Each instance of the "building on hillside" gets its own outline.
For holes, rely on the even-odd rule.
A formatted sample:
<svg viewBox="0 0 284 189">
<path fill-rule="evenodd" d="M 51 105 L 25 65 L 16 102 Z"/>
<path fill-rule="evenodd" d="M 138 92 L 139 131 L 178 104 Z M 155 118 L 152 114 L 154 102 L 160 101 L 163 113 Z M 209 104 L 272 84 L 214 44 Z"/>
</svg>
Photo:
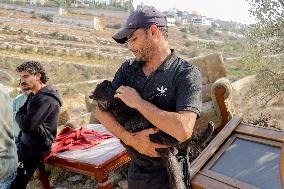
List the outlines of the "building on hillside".
<svg viewBox="0 0 284 189">
<path fill-rule="evenodd" d="M 191 23 L 191 19 L 188 17 L 184 17 L 186 18 L 179 18 L 180 23 L 183 25 L 190 25 Z"/>
<path fill-rule="evenodd" d="M 27 2 L 26 0 L 27 4 L 33 5 L 37 4 L 41 4 L 41 5 L 45 4 L 46 0 L 27 0 Z"/>
<path fill-rule="evenodd" d="M 65 9 L 61 8 L 59 8 L 58 13 L 58 15 L 62 15 L 67 13 L 66 12 Z"/>
<path fill-rule="evenodd" d="M 83 3 L 86 4 L 92 4 L 96 1 L 94 0 L 83 0 Z"/>
<path fill-rule="evenodd" d="M 175 26 L 176 19 L 173 17 L 166 17 L 167 21 L 167 26 Z"/>
<path fill-rule="evenodd" d="M 106 3 L 104 4 L 109 5 L 111 2 L 111 0 L 93 0 L 97 3 Z"/>
<path fill-rule="evenodd" d="M 81 5 L 79 4 L 83 5 L 87 5 L 97 3 L 105 4 L 106 5 L 110 4 L 110 0 L 71 0 L 71 3 L 74 5 Z"/>
<path fill-rule="evenodd" d="M 201 19 L 200 17 L 198 18 L 192 18 L 192 25 L 200 25 L 207 26 L 211 26 L 213 20 L 212 18 L 208 18 L 205 16 L 201 16 Z"/>
<path fill-rule="evenodd" d="M 193 11 L 192 13 L 187 13 L 189 12 L 184 11 L 181 17 L 180 15 L 178 18 L 178 22 L 182 24 L 183 25 L 191 25 L 193 23 L 192 20 L 195 19 L 201 18 L 201 14 L 200 16 L 197 12 Z"/>
</svg>

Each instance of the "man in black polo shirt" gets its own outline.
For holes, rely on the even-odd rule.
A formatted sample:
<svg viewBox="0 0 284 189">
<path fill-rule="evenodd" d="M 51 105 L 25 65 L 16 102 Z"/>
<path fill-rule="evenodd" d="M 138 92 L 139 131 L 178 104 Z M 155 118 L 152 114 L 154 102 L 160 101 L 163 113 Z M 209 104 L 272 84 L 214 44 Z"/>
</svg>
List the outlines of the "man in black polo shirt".
<svg viewBox="0 0 284 189">
<path fill-rule="evenodd" d="M 167 39 L 167 24 L 166 17 L 153 7 L 144 7 L 135 11 L 127 20 L 125 28 L 121 31 L 113 36 L 114 41 L 122 44 L 127 43 L 129 50 L 135 55 L 135 59 L 131 59 L 124 62 L 117 72 L 113 81 L 113 84 L 117 89 L 115 97 L 121 99 L 126 105 L 137 110 L 158 129 L 149 129 L 136 133 L 129 133 L 117 122 L 111 113 L 102 111 L 99 109 L 96 110 L 96 117 L 104 126 L 120 139 L 128 146 L 127 151 L 132 160 L 128 174 L 128 189 L 150 189 L 170 188 L 169 179 L 166 168 L 161 162 L 159 155 L 154 148 L 161 148 L 166 146 L 149 141 L 149 135 L 161 130 L 174 137 L 181 142 L 185 141 L 191 137 L 195 121 L 199 117 L 201 109 L 201 90 L 202 84 L 200 71 L 194 66 L 178 57 L 169 47 Z M 149 102 L 143 99 L 148 99 L 154 95 L 153 101 Z M 190 178 L 186 177 L 184 181 L 188 184 Z M 188 164 L 185 171 L 188 172 Z M 186 157 L 186 154 L 181 155 Z"/>
</svg>

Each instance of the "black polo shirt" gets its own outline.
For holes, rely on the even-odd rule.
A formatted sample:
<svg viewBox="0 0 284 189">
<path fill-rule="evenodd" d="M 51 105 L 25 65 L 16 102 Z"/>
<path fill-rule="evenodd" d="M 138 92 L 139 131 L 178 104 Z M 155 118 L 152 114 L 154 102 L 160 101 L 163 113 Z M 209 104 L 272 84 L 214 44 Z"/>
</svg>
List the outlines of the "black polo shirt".
<svg viewBox="0 0 284 189">
<path fill-rule="evenodd" d="M 171 53 L 158 68 L 158 69 L 146 77 L 142 69 L 143 63 L 145 62 L 132 59 L 125 61 L 115 75 L 113 82 L 113 86 L 117 88 L 122 85 L 131 87 L 137 90 L 141 97 L 149 101 L 162 110 L 173 112 L 182 111 L 191 111 L 196 113 L 198 117 L 200 116 L 202 100 L 201 92 L 202 84 L 202 79 L 200 71 L 195 66 L 176 56 L 173 49 Z M 132 157 L 131 152 L 129 155 L 135 163 L 140 164 L 142 162 L 135 162 L 136 157 Z"/>
</svg>

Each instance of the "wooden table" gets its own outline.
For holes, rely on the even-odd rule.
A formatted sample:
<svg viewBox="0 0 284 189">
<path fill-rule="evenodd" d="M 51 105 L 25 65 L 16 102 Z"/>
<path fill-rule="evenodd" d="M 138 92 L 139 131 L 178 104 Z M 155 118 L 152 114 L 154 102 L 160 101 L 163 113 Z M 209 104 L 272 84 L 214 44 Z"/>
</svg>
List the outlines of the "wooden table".
<svg viewBox="0 0 284 189">
<path fill-rule="evenodd" d="M 114 170 L 122 166 L 131 160 L 130 159 L 125 149 L 120 142 L 118 138 L 113 137 L 103 141 L 99 144 L 94 147 L 83 150 L 68 151 L 62 152 L 48 159 L 45 163 L 54 166 L 89 176 L 95 177 L 98 182 L 98 189 L 108 189 L 113 188 L 109 180 L 109 173 Z M 42 165 L 39 169 L 40 174 L 40 178 L 43 188 L 50 188 L 44 168 Z M 100 124 L 90 124 L 85 127 L 98 131 L 102 133 L 110 133 Z"/>
</svg>

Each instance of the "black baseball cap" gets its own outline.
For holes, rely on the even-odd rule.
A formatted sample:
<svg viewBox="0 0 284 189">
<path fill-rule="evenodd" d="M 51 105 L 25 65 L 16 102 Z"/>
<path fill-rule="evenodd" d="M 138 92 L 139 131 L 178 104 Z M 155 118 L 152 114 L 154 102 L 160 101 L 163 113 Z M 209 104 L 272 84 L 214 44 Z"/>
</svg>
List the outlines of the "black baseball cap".
<svg viewBox="0 0 284 189">
<path fill-rule="evenodd" d="M 154 7 L 150 6 L 143 6 L 143 7 L 137 10 L 130 15 L 127 20 L 126 23 L 125 27 L 119 32 L 115 34 L 112 38 L 118 43 L 124 44 L 127 40 L 127 36 L 134 32 L 136 30 L 140 28 L 145 28 L 149 27 L 154 24 L 158 26 L 159 27 L 166 27 L 167 23 L 166 16 L 160 12 Z"/>
</svg>

